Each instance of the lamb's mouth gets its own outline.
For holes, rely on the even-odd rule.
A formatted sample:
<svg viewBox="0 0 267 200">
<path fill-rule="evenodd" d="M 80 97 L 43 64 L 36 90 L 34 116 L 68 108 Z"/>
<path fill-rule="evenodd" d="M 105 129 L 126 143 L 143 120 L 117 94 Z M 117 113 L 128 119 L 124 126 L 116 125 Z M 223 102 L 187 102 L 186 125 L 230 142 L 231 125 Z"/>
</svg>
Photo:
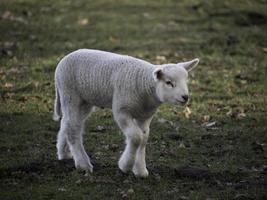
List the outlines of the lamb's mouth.
<svg viewBox="0 0 267 200">
<path fill-rule="evenodd" d="M 183 101 L 177 100 L 178 103 L 182 105 L 186 105 L 188 101 Z"/>
</svg>

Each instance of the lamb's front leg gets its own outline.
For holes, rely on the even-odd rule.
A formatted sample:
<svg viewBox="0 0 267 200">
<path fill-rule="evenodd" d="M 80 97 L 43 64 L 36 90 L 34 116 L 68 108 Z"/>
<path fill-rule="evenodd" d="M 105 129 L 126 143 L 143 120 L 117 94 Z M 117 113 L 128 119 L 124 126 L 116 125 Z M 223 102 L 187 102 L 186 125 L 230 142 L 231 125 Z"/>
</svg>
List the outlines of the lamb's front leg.
<svg viewBox="0 0 267 200">
<path fill-rule="evenodd" d="M 125 113 L 118 112 L 114 112 L 114 117 L 119 126 L 123 132 L 126 138 L 126 146 L 124 151 L 120 158 L 118 163 L 119 167 L 123 172 L 126 172 L 131 171 L 135 162 L 136 154 L 138 148 L 141 142 L 142 138 L 142 131 L 136 124 L 131 116 Z"/>
<path fill-rule="evenodd" d="M 145 159 L 146 153 L 146 146 L 149 135 L 150 128 L 149 130 L 149 128 L 152 117 L 151 118 L 144 120 L 137 120 L 136 119 L 137 123 L 143 132 L 143 135 L 142 140 L 138 149 L 136 153 L 136 157 L 134 165 L 132 170 L 136 177 L 147 177 L 149 173 L 146 167 L 146 163 Z"/>
<path fill-rule="evenodd" d="M 136 153 L 136 157 L 134 165 L 132 170 L 136 177 L 146 177 L 150 174 L 149 173 L 146 167 L 146 163 L 145 159 L 146 153 L 146 143 L 148 136 L 148 134 L 147 133 L 144 137 L 144 139 L 141 143 Z"/>
</svg>

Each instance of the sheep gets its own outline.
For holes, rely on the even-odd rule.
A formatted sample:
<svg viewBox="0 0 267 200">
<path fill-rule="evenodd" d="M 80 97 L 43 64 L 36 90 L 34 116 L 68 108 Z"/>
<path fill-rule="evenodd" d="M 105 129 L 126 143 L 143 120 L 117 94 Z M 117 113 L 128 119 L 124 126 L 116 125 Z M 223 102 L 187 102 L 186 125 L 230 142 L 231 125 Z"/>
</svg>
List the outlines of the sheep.
<svg viewBox="0 0 267 200">
<path fill-rule="evenodd" d="M 54 120 L 60 121 L 60 128 L 57 138 L 57 155 L 59 160 L 73 158 L 74 160 L 76 169 L 84 171 L 88 173 L 93 171 L 93 166 L 84 148 L 82 136 L 84 131 L 84 124 L 94 106 L 112 108 L 113 117 L 125 136 L 126 147 L 119 160 L 118 165 L 121 171 L 125 173 L 132 171 L 136 177 L 147 177 L 149 173 L 146 167 L 145 156 L 145 150 L 149 134 L 149 128 L 153 115 L 162 103 L 167 102 L 184 105 L 189 100 L 188 93 L 187 82 L 188 72 L 197 66 L 199 59 L 195 59 L 190 61 L 176 64 L 169 64 L 155 65 L 140 59 L 129 56 L 112 53 L 98 50 L 80 49 L 69 54 L 60 61 L 55 72 L 55 89 Z"/>
</svg>

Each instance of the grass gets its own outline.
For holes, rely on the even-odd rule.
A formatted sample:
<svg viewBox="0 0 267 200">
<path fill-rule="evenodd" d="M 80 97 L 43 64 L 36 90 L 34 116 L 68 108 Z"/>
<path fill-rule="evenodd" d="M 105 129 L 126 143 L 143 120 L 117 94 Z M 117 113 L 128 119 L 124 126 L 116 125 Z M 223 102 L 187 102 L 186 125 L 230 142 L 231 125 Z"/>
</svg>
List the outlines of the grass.
<svg viewBox="0 0 267 200">
<path fill-rule="evenodd" d="M 177 1 L 127 0 L 71 1 L 3 0 L 0 4 L 0 96 L 0 199 L 119 199 L 123 198 L 136 199 L 266 199 L 267 183 L 266 175 L 267 113 L 267 78 L 267 4 L 266 0 L 207 1 L 201 0 Z M 88 121 L 85 147 L 92 159 L 96 171 L 88 178 L 76 171 L 72 161 L 57 162 L 55 144 L 59 124 L 51 120 L 54 96 L 54 86 L 53 79 L 55 67 L 61 58 L 68 53 L 79 48 L 87 48 L 100 49 L 135 56 L 156 63 L 178 62 L 198 57 L 202 60 L 199 67 L 191 75 L 189 85 L 191 96 L 190 112 L 184 108 L 171 105 L 162 105 L 156 114 L 151 126 L 151 134 L 147 150 L 147 162 L 150 175 L 147 179 L 137 179 L 131 174 L 123 174 L 118 170 L 117 161 L 123 149 L 123 137 L 113 120 L 110 110 L 97 110 Z"/>
</svg>

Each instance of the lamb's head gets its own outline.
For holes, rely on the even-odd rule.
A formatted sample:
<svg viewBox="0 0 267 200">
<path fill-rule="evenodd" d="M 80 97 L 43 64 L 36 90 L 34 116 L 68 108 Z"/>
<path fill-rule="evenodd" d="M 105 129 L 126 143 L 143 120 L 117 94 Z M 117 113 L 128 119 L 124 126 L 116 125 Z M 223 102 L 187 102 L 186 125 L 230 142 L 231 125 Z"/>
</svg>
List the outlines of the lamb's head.
<svg viewBox="0 0 267 200">
<path fill-rule="evenodd" d="M 181 104 L 186 104 L 188 101 L 189 97 L 187 84 L 188 78 L 188 72 L 195 68 L 199 62 L 199 59 L 194 59 L 194 60 L 186 62 L 184 62 L 176 64 L 166 64 L 158 66 L 156 68 L 153 73 L 154 80 L 156 81 L 156 93 L 161 102 L 167 102 Z"/>
</svg>

